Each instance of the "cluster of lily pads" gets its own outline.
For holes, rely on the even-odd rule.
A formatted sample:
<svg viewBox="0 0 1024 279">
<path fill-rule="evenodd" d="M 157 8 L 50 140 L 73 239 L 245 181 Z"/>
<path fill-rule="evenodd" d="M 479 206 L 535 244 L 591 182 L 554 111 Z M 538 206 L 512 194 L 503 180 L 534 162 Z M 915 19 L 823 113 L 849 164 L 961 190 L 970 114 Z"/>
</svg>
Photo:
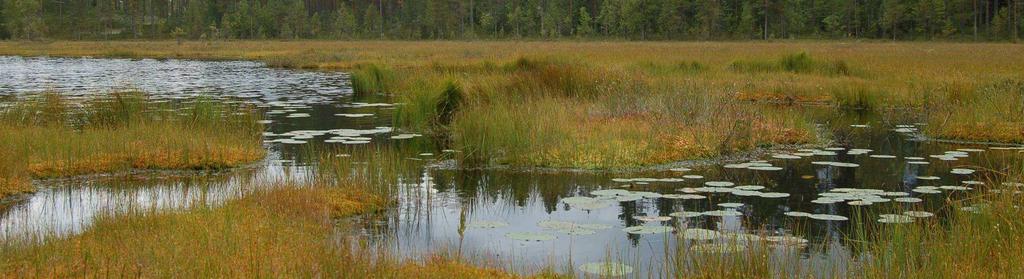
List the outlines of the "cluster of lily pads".
<svg viewBox="0 0 1024 279">
<path fill-rule="evenodd" d="M 296 114 L 300 110 L 310 109 L 311 107 L 304 102 L 297 102 L 298 100 L 293 101 L 275 101 L 266 103 L 266 107 L 276 107 L 277 109 L 270 110 L 266 112 L 269 115 L 289 115 Z M 309 117 L 309 114 L 303 113 L 296 117 L 289 117 L 292 118 L 296 118 L 306 116 L 304 117 Z"/>
<path fill-rule="evenodd" d="M 536 225 L 544 231 L 511 232 L 505 234 L 505 236 L 511 239 L 523 241 L 547 241 L 557 239 L 555 233 L 559 233 L 576 236 L 581 235 L 590 235 L 602 230 L 610 229 L 612 225 L 592 223 L 578 223 L 556 220 L 543 220 Z M 499 221 L 475 221 L 466 225 L 467 228 L 476 229 L 491 229 L 507 227 L 510 224 Z"/>
<path fill-rule="evenodd" d="M 726 181 L 709 181 L 704 183 L 704 187 L 696 187 L 680 188 L 676 190 L 678 191 L 686 193 L 726 193 L 742 197 L 782 198 L 790 197 L 790 193 L 770 192 L 760 192 L 766 187 L 758 185 L 745 185 L 735 186 L 735 183 Z"/>
<path fill-rule="evenodd" d="M 893 130 L 894 132 L 906 134 L 911 134 L 918 133 L 919 129 L 914 125 L 902 124 L 898 125 L 896 125 L 896 126 Z"/>
<path fill-rule="evenodd" d="M 294 144 L 304 144 L 316 137 L 331 135 L 331 137 L 323 141 L 326 143 L 358 144 L 364 144 L 369 143 L 371 139 L 369 135 L 389 133 L 393 130 L 389 127 L 375 127 L 377 128 L 364 130 L 354 129 L 311 130 L 298 130 L 277 134 L 269 132 L 264 132 L 263 136 L 267 138 L 278 137 L 282 138 L 270 140 L 265 141 L 271 143 Z"/>
<path fill-rule="evenodd" d="M 767 161 L 759 160 L 755 160 L 744 163 L 728 164 L 723 165 L 724 168 L 731 169 L 746 169 L 764 171 L 776 171 L 783 170 L 783 167 L 778 167 L 773 165 Z M 787 158 L 792 158 L 791 156 Z M 778 154 L 775 156 L 779 156 Z"/>
<path fill-rule="evenodd" d="M 901 214 L 882 214 L 878 216 L 880 217 L 877 221 L 881 223 L 894 224 L 911 223 L 915 221 L 916 219 L 933 217 L 934 213 L 923 211 L 906 211 Z"/>
</svg>

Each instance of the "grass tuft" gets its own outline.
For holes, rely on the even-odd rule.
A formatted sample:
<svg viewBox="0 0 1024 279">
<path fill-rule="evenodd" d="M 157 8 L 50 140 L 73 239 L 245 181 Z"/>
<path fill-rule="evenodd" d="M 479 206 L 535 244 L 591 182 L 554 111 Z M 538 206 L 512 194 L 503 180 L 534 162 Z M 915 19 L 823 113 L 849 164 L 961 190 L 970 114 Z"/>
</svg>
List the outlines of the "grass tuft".
<svg viewBox="0 0 1024 279">
<path fill-rule="evenodd" d="M 784 55 L 776 60 L 741 60 L 733 61 L 728 68 L 736 72 L 747 73 L 760 73 L 787 72 L 801 74 L 816 74 L 830 76 L 849 76 L 853 75 L 853 71 L 849 65 L 844 61 L 840 60 L 824 62 L 811 58 L 811 56 L 805 52 L 799 52 L 797 53 Z"/>
<path fill-rule="evenodd" d="M 353 91 L 357 94 L 363 95 L 372 94 L 380 94 L 389 93 L 390 87 L 395 79 L 392 71 L 382 66 L 375 64 L 363 64 L 355 67 L 351 73 L 351 79 Z"/>
</svg>

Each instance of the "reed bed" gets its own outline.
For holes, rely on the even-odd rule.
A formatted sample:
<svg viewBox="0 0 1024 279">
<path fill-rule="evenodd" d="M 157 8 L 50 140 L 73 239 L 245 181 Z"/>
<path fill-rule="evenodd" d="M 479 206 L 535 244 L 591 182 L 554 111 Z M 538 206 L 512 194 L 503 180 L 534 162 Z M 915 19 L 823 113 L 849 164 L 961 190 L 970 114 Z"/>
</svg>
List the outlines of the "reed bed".
<svg viewBox="0 0 1024 279">
<path fill-rule="evenodd" d="M 47 178 L 148 169 L 173 169 L 206 170 L 236 167 L 261 159 L 265 153 L 260 142 L 261 131 L 256 112 L 249 108 L 221 105 L 211 100 L 199 100 L 186 104 L 157 103 L 138 92 L 116 92 L 109 95 L 78 100 L 72 100 L 57 93 L 47 93 L 32 97 L 27 97 L 10 104 L 0 113 L 0 150 L 8 155 L 0 164 L 0 181 L 4 181 L 4 195 L 32 190 L 26 183 L 31 179 Z"/>
</svg>

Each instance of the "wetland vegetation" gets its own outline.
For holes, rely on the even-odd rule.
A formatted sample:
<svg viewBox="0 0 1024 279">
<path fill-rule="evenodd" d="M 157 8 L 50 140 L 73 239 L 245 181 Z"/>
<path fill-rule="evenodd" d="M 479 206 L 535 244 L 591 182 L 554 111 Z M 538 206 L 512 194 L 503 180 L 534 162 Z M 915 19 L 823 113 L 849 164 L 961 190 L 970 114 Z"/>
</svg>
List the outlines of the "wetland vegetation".
<svg viewBox="0 0 1024 279">
<path fill-rule="evenodd" d="M 142 92 L 114 92 L 106 96 L 73 100 L 54 91 L 7 102 L 0 113 L 0 148 L 5 154 L 0 173 L 0 196 L 32 191 L 30 180 L 140 170 L 213 170 L 237 167 L 263 158 L 264 151 L 260 144 L 261 129 L 256 109 L 218 104 L 201 98 L 185 104 L 155 103 Z"/>
<path fill-rule="evenodd" d="M 0 239 L 0 275 L 41 277 L 112 276 L 425 278 L 534 277 L 679 277 L 722 278 L 808 277 L 1009 278 L 1020 272 L 1021 211 L 1024 165 L 1024 48 L 1014 44 L 835 42 L 335 42 L 331 41 L 101 42 L 0 42 L 0 53 L 48 61 L 62 57 L 95 57 L 57 62 L 95 66 L 115 58 L 130 63 L 179 63 L 176 59 L 261 61 L 270 67 L 291 69 L 285 75 L 331 75 L 343 71 L 345 82 L 324 86 L 317 77 L 295 83 L 346 89 L 318 95 L 293 88 L 242 91 L 202 98 L 105 90 L 99 97 L 68 97 L 68 91 L 26 92 L 15 77 L 3 102 L 0 155 L 0 174 L 7 193 L 27 192 L 50 178 L 145 169 L 229 169 L 255 162 L 261 178 L 232 183 L 225 198 L 210 202 L 205 193 L 189 206 L 165 208 L 126 204 L 120 209 L 100 212 L 80 230 L 68 234 L 44 233 Z M 37 61 L 13 60 L 7 65 L 34 65 Z M 166 79 L 175 80 L 182 74 L 172 69 Z"/>
</svg>

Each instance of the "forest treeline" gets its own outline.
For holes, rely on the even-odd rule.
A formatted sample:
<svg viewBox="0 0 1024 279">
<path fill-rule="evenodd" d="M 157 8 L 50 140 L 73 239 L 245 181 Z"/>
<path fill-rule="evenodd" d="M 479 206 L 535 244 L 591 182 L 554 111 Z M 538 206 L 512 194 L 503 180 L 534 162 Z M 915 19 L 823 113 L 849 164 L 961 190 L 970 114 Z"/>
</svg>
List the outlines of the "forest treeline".
<svg viewBox="0 0 1024 279">
<path fill-rule="evenodd" d="M 0 0 L 0 38 L 27 39 L 155 39 L 177 38 L 198 39 L 444 39 L 517 38 L 551 39 L 566 38 L 608 38 L 642 40 L 675 40 L 817 38 L 821 39 L 852 38 L 913 40 L 945 39 L 958 40 L 1016 40 L 1024 27 L 1024 20 L 1020 20 L 1024 0 L 95 0 L 94 0 Z"/>
</svg>

